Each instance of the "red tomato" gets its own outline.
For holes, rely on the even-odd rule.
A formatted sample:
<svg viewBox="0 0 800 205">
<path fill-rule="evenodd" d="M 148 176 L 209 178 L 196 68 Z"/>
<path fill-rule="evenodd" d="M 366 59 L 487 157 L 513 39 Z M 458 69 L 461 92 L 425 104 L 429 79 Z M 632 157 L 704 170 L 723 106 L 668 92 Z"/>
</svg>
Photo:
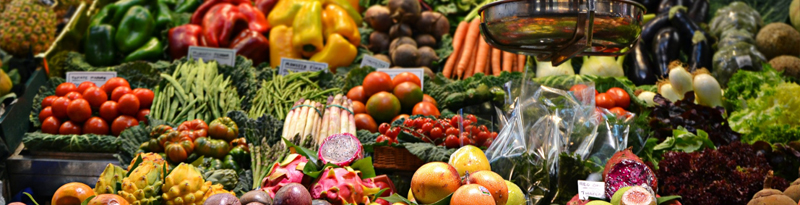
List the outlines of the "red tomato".
<svg viewBox="0 0 800 205">
<path fill-rule="evenodd" d="M 472 122 L 477 122 L 477 117 L 471 114 L 468 114 L 466 117 L 466 119 L 470 120 Z"/>
<path fill-rule="evenodd" d="M 620 118 L 624 118 L 630 113 L 624 109 L 620 107 L 615 107 L 610 109 L 609 108 L 609 112 L 613 113 L 616 117 Z"/>
<path fill-rule="evenodd" d="M 128 81 L 123 78 L 118 77 L 114 77 L 114 78 L 109 79 L 102 87 L 106 93 L 110 95 L 113 91 L 115 89 L 118 87 L 126 87 L 130 88 L 130 83 L 129 85 Z"/>
<path fill-rule="evenodd" d="M 578 100 L 583 100 L 583 90 L 588 88 L 588 86 L 584 84 L 575 84 L 577 85 L 573 85 L 569 90 L 570 91 L 572 91 Z M 599 94 L 597 90 L 595 90 L 595 97 L 598 93 Z"/>
<path fill-rule="evenodd" d="M 66 121 L 60 126 L 59 130 L 59 134 L 65 135 L 70 134 L 78 135 L 82 134 L 80 125 L 77 124 L 71 121 Z"/>
<path fill-rule="evenodd" d="M 43 133 L 54 134 L 58 134 L 61 123 L 56 117 L 52 116 L 47 118 L 42 122 L 41 128 Z"/>
<path fill-rule="evenodd" d="M 431 96 L 427 94 L 423 94 L 423 100 L 421 101 L 426 102 L 430 102 L 434 104 L 434 105 L 438 107 L 438 104 L 435 99 L 431 97 Z"/>
<path fill-rule="evenodd" d="M 489 132 L 485 131 L 480 131 L 482 132 L 479 132 L 475 139 L 476 144 L 480 145 L 484 144 L 487 140 L 491 139 L 491 135 Z"/>
<path fill-rule="evenodd" d="M 107 101 L 101 105 L 99 111 L 99 115 L 105 120 L 109 122 L 111 122 L 119 116 L 119 104 L 113 101 Z"/>
<path fill-rule="evenodd" d="M 396 86 L 403 82 L 411 82 L 421 87 L 422 85 L 421 80 L 414 74 L 410 72 L 402 72 L 394 77 L 392 80 L 394 86 Z"/>
<path fill-rule="evenodd" d="M 376 139 L 376 143 L 380 143 L 387 142 L 389 144 L 393 143 L 392 142 L 391 139 L 387 136 L 383 135 L 379 135 Z"/>
<path fill-rule="evenodd" d="M 432 116 L 439 117 L 440 113 L 438 109 L 433 103 L 427 102 L 419 102 L 413 107 L 412 111 L 412 115 L 417 115 Z"/>
<path fill-rule="evenodd" d="M 111 126 L 111 131 L 114 136 L 118 136 L 121 132 L 130 127 L 138 125 L 138 121 L 134 118 L 130 116 L 125 115 L 121 115 L 114 120 Z"/>
<path fill-rule="evenodd" d="M 132 92 L 132 90 L 128 87 L 117 87 L 112 91 L 110 96 L 112 101 L 118 101 L 120 97 L 124 95 L 124 94 L 128 94 Z M 138 107 L 137 108 L 138 110 Z"/>
<path fill-rule="evenodd" d="M 84 99 L 78 99 L 71 101 L 67 108 L 67 113 L 70 120 L 75 122 L 77 123 L 81 123 L 87 120 L 91 117 L 92 113 L 92 111 L 88 102 Z"/>
<path fill-rule="evenodd" d="M 40 112 L 38 116 L 39 123 L 40 122 L 42 122 L 47 118 L 51 116 L 53 116 L 52 109 L 49 105 L 48 107 L 43 108 Z"/>
<path fill-rule="evenodd" d="M 85 90 L 91 87 L 97 87 L 95 83 L 89 81 L 85 81 L 81 83 L 77 86 L 77 91 L 78 93 L 82 93 L 86 91 Z"/>
<path fill-rule="evenodd" d="M 65 119 L 68 117 L 67 112 L 67 108 L 71 102 L 68 98 L 64 97 L 58 97 L 53 103 L 51 106 L 52 108 L 53 116 L 60 119 Z"/>
<path fill-rule="evenodd" d="M 136 98 L 136 96 L 132 94 L 126 94 L 121 96 L 117 102 L 118 102 L 119 108 L 119 113 L 127 115 L 134 116 L 136 115 L 139 109 L 140 105 L 138 98 Z"/>
<path fill-rule="evenodd" d="M 77 87 L 72 83 L 66 82 L 58 85 L 56 89 L 56 96 L 64 96 L 70 92 L 74 92 L 77 91 Z"/>
<path fill-rule="evenodd" d="M 108 99 L 108 95 L 101 88 L 95 87 L 89 87 L 91 88 L 87 88 L 87 90 L 83 92 L 83 98 L 87 100 L 89 102 L 90 106 L 94 108 L 98 108 L 104 103 L 109 100 Z"/>
<path fill-rule="evenodd" d="M 362 113 L 366 113 L 366 108 L 364 104 L 358 101 L 352 101 L 352 105 L 354 114 Z"/>
<path fill-rule="evenodd" d="M 475 141 L 470 138 L 470 134 L 465 132 L 463 134 L 462 132 L 459 138 L 459 142 L 460 146 L 473 145 L 475 145 Z"/>
<path fill-rule="evenodd" d="M 375 132 L 379 129 L 378 128 L 375 121 L 374 120 L 370 115 L 363 113 L 359 113 L 354 116 L 357 129 L 360 130 L 362 129 L 367 130 L 371 132 Z"/>
<path fill-rule="evenodd" d="M 393 122 L 397 120 L 406 118 L 411 117 L 407 114 L 401 114 L 393 118 L 391 122 Z"/>
<path fill-rule="evenodd" d="M 455 127 L 451 127 L 447 129 L 446 130 L 445 134 L 448 135 L 458 135 L 459 133 L 459 129 Z"/>
<path fill-rule="evenodd" d="M 150 109 L 143 109 L 139 110 L 136 117 L 138 121 L 142 122 L 146 122 L 147 120 L 146 116 L 150 114 Z"/>
<path fill-rule="evenodd" d="M 615 107 L 615 103 L 610 94 L 604 93 L 599 93 L 601 94 L 596 95 L 595 100 L 596 106 L 609 109 Z"/>
<path fill-rule="evenodd" d="M 447 136 L 444 143 L 447 148 L 457 148 L 461 146 L 459 140 L 459 138 L 454 135 L 447 135 Z"/>
<path fill-rule="evenodd" d="M 393 127 L 395 128 L 390 128 L 390 129 L 386 131 L 386 133 L 384 134 L 393 139 L 397 139 L 396 138 L 400 131 L 400 128 L 398 127 Z"/>
<path fill-rule="evenodd" d="M 623 89 L 616 87 L 609 89 L 606 93 L 610 94 L 611 97 L 614 101 L 616 106 L 626 109 L 627 109 L 630 103 L 630 97 L 628 93 Z"/>
<path fill-rule="evenodd" d="M 353 100 L 353 101 L 357 101 L 362 103 L 366 102 L 367 99 L 368 101 L 368 96 L 365 96 L 364 90 L 362 86 L 356 86 L 352 88 L 347 92 L 347 98 Z"/>
<path fill-rule="evenodd" d="M 70 92 L 65 95 L 65 97 L 66 97 L 70 100 L 82 99 L 83 98 L 81 94 L 77 92 Z"/>
<path fill-rule="evenodd" d="M 460 115 L 456 115 L 451 118 L 450 125 L 453 127 L 457 127 L 460 125 L 458 124 L 463 122 L 460 121 L 462 121 L 462 117 Z"/>
<path fill-rule="evenodd" d="M 42 100 L 41 105 L 43 107 L 48 107 L 52 105 L 53 101 L 59 97 L 57 96 L 47 96 Z"/>
<path fill-rule="evenodd" d="M 362 84 L 365 98 L 367 99 L 374 94 L 379 92 L 384 91 L 391 93 L 394 86 L 392 79 L 388 74 L 381 72 L 371 72 L 364 79 Z"/>
<path fill-rule="evenodd" d="M 379 126 L 378 130 L 380 134 L 386 134 L 386 133 L 389 129 L 392 126 L 387 123 L 383 123 Z"/>
<path fill-rule="evenodd" d="M 429 134 L 434 127 L 433 123 L 427 122 L 428 123 L 424 123 L 421 127 L 421 128 L 425 134 Z"/>
<path fill-rule="evenodd" d="M 99 117 L 92 117 L 84 123 L 83 128 L 83 132 L 86 134 L 92 134 L 107 135 L 109 132 L 109 127 L 105 120 Z"/>
<path fill-rule="evenodd" d="M 442 128 L 438 127 L 435 127 L 431 129 L 430 133 L 430 137 L 433 138 L 434 141 L 436 141 L 439 139 L 443 138 L 445 135 L 445 134 Z"/>
<path fill-rule="evenodd" d="M 140 105 L 140 109 L 149 109 L 152 104 L 154 97 L 154 92 L 148 89 L 141 88 L 137 88 L 132 91 L 135 96 L 139 99 Z"/>
</svg>

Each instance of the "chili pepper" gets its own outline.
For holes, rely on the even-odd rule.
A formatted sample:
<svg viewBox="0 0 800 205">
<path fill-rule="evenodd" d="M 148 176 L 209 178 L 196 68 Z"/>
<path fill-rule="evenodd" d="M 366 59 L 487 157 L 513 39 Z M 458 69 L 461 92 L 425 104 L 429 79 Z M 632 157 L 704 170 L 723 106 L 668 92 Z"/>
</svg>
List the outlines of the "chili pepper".
<svg viewBox="0 0 800 205">
<path fill-rule="evenodd" d="M 210 10 L 210 9 L 218 4 L 224 3 L 228 3 L 233 5 L 246 4 L 252 4 L 250 0 L 208 0 L 204 2 L 203 3 L 203 4 L 198 7 L 192 15 L 190 23 L 192 24 L 201 25 L 203 20 L 206 15 Z"/>
<path fill-rule="evenodd" d="M 309 0 L 279 0 L 275 6 L 272 12 L 270 12 L 267 18 L 270 25 L 273 26 L 283 25 L 288 27 L 292 27 L 293 22 L 299 12 Z"/>
<path fill-rule="evenodd" d="M 358 9 L 353 6 L 348 0 L 324 0 L 323 4 L 333 4 L 338 6 L 345 10 L 348 14 L 353 20 L 356 24 L 357 25 L 361 25 L 363 20 L 361 14 L 358 10 Z"/>
<path fill-rule="evenodd" d="M 230 149 L 228 143 L 223 140 L 215 139 L 211 139 L 206 137 L 202 137 L 195 140 L 196 148 L 196 153 L 207 157 L 211 157 L 215 158 L 220 159 L 229 153 Z"/>
<path fill-rule="evenodd" d="M 335 73 L 338 67 L 346 66 L 350 65 L 357 55 L 357 51 L 356 47 L 351 44 L 340 35 L 338 34 L 333 34 L 328 37 L 327 45 L 319 52 L 310 58 L 311 61 L 322 62 L 327 63 L 332 73 Z"/>
<path fill-rule="evenodd" d="M 114 17 L 114 13 L 116 10 L 116 6 L 115 4 L 111 4 L 106 6 L 101 9 L 93 16 L 92 17 L 89 24 L 89 27 L 102 24 L 111 24 Z"/>
<path fill-rule="evenodd" d="M 296 50 L 300 50 L 304 57 L 309 57 L 322 50 L 323 46 L 322 26 L 322 3 L 318 1 L 310 1 L 303 5 L 291 26 L 298 29 L 293 32 L 292 44 Z"/>
<path fill-rule="evenodd" d="M 241 170 L 241 168 L 232 155 L 227 155 L 224 157 L 223 164 L 223 169 L 232 169 L 237 171 Z"/>
<path fill-rule="evenodd" d="M 353 20 L 349 16 L 344 9 L 334 4 L 327 4 L 322 11 L 323 31 L 324 36 L 329 36 L 334 33 L 338 33 L 344 37 L 352 44 L 357 47 L 360 44 L 361 38 L 358 28 Z"/>
<path fill-rule="evenodd" d="M 268 60 L 269 56 L 269 40 L 260 33 L 249 29 L 246 29 L 239 34 L 233 41 L 231 48 L 236 51 L 237 55 L 241 55 L 246 57 L 252 60 L 255 65 L 257 65 Z M 226 141 L 229 141 L 238 136 L 238 129 L 236 129 L 236 134 L 231 135 L 227 135 Z M 212 129 L 215 122 L 212 122 L 211 126 Z M 235 122 L 232 126 L 236 126 Z"/>
<path fill-rule="evenodd" d="M 85 40 L 84 49 L 87 62 L 94 66 L 107 66 L 113 64 L 115 60 L 114 36 L 115 30 L 113 26 L 106 24 L 100 24 L 89 27 L 85 38 L 92 40 Z"/>
<path fill-rule="evenodd" d="M 143 7 L 138 5 L 130 8 L 126 13 L 117 27 L 117 31 L 115 37 L 116 46 L 118 50 L 124 53 L 130 52 L 144 45 L 151 37 L 154 29 L 155 23 L 149 11 Z"/>
<path fill-rule="evenodd" d="M 181 26 L 175 27 L 169 30 L 167 38 L 168 38 L 169 47 L 169 55 L 174 59 L 178 59 L 183 57 L 187 55 L 189 46 L 204 46 L 206 45 L 202 39 L 202 27 L 192 24 L 187 24 Z"/>
<path fill-rule="evenodd" d="M 118 25 L 127 14 L 128 11 L 135 6 L 143 6 L 149 4 L 151 0 L 123 0 L 117 2 L 112 5 L 114 5 L 113 18 L 111 22 L 110 21 L 111 25 Z"/>
<path fill-rule="evenodd" d="M 163 54 L 163 46 L 161 42 L 156 37 L 152 37 L 146 44 L 138 49 L 127 55 L 123 62 L 128 62 L 142 60 L 158 60 Z"/>
<path fill-rule="evenodd" d="M 293 28 L 283 25 L 279 25 L 270 30 L 269 36 L 269 45 L 270 63 L 277 65 L 281 62 L 281 58 L 285 58 L 298 59 L 302 57 L 299 51 L 294 49 L 292 45 Z"/>
<path fill-rule="evenodd" d="M 652 50 L 655 62 L 658 69 L 656 73 L 658 77 L 662 78 L 666 78 L 669 72 L 669 66 L 670 62 L 678 59 L 680 55 L 680 47 L 681 49 L 680 41 L 685 39 L 680 39 L 680 38 L 675 28 L 671 27 L 666 27 L 661 29 L 653 40 Z"/>
<path fill-rule="evenodd" d="M 185 121 L 179 125 L 177 131 L 181 132 L 185 131 L 190 132 L 193 137 L 192 140 L 202 137 L 206 137 L 207 135 L 208 130 L 208 126 L 204 121 L 199 119 L 194 119 L 196 120 L 189 121 Z"/>
<path fill-rule="evenodd" d="M 238 11 L 245 16 L 248 23 L 248 28 L 253 31 L 260 33 L 266 33 L 270 30 L 270 25 L 266 19 L 263 13 L 261 12 L 250 4 L 238 4 Z"/>
<path fill-rule="evenodd" d="M 192 12 L 198 8 L 203 2 L 202 0 L 184 0 L 183 2 L 176 6 L 175 11 L 175 12 L 180 13 L 188 12 Z"/>
<path fill-rule="evenodd" d="M 209 136 L 214 139 L 221 139 L 229 142 L 237 138 L 239 133 L 239 130 L 237 125 L 231 118 L 227 117 L 222 117 L 214 120 L 209 124 L 208 133 Z"/>
<path fill-rule="evenodd" d="M 229 152 L 229 156 L 232 156 L 234 160 L 237 164 L 242 165 L 246 168 L 249 163 L 250 165 L 250 156 L 249 152 L 241 147 L 235 147 Z"/>
<path fill-rule="evenodd" d="M 168 25 L 172 23 L 173 19 L 172 18 L 172 12 L 169 7 L 164 1 L 165 0 L 157 0 L 157 6 L 158 12 L 155 19 L 157 29 L 158 28 L 167 28 Z"/>
</svg>

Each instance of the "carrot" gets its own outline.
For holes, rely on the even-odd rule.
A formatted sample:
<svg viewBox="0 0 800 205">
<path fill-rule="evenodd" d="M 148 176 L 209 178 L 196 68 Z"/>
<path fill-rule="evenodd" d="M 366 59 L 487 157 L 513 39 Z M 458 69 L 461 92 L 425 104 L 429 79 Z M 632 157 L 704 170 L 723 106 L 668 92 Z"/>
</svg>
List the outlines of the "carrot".
<svg viewBox="0 0 800 205">
<path fill-rule="evenodd" d="M 502 69 L 504 71 L 512 72 L 512 69 L 515 62 L 515 59 L 516 55 L 512 53 L 508 52 L 503 52 L 503 56 Z"/>
<path fill-rule="evenodd" d="M 499 76 L 501 73 L 501 53 L 503 52 L 498 49 L 494 48 L 492 49 L 491 58 L 491 67 L 492 71 L 491 71 L 494 76 Z"/>
<path fill-rule="evenodd" d="M 456 67 L 456 72 L 459 77 L 463 76 L 463 75 L 469 67 L 470 61 L 474 61 L 473 51 L 474 51 L 477 43 L 480 38 L 479 26 L 480 20 L 477 18 L 470 23 L 465 39 L 463 51 L 460 59 Z"/>
<path fill-rule="evenodd" d="M 487 55 L 486 54 L 487 62 L 483 69 L 483 72 L 485 76 L 487 76 L 491 74 L 491 62 L 489 62 L 491 58 L 491 48 Z"/>
<path fill-rule="evenodd" d="M 478 68 L 475 73 L 478 73 L 479 70 L 481 74 L 485 72 L 483 71 L 488 63 L 491 47 L 484 39 L 480 38 L 479 39 L 479 44 L 477 52 L 476 61 L 476 68 Z"/>
<path fill-rule="evenodd" d="M 525 55 L 521 54 L 520 53 L 517 57 L 517 63 L 518 61 L 517 68 L 517 72 L 524 72 L 525 67 L 527 60 Z"/>
<path fill-rule="evenodd" d="M 443 75 L 448 78 L 450 78 L 452 74 L 453 69 L 459 57 L 460 51 L 461 46 L 465 37 L 468 23 L 465 21 L 459 22 L 459 24 L 454 35 L 453 43 L 453 51 L 450 56 L 446 62 L 445 66 L 443 69 Z"/>
<path fill-rule="evenodd" d="M 470 77 L 474 74 L 476 70 L 476 66 L 477 60 L 474 59 L 474 55 L 475 57 L 478 50 L 477 49 L 473 49 L 471 56 L 473 56 L 473 60 L 470 60 L 470 62 L 464 74 L 463 79 L 469 78 Z"/>
</svg>

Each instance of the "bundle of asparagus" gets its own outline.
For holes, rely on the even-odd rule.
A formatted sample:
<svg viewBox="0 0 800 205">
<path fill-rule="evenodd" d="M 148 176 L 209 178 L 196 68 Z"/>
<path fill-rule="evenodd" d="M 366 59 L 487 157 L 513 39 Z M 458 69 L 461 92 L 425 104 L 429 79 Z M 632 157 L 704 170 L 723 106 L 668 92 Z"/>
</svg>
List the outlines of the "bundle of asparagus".
<svg viewBox="0 0 800 205">
<path fill-rule="evenodd" d="M 306 144 L 307 141 L 314 142 L 308 144 L 312 145 L 316 145 L 316 141 L 311 139 L 318 131 L 320 123 L 322 119 L 322 104 L 314 101 L 300 98 L 293 106 L 293 107 L 286 116 L 282 134 L 282 137 L 292 141 L 299 137 L 301 144 Z"/>
<path fill-rule="evenodd" d="M 328 136 L 336 134 L 345 133 L 356 134 L 355 122 L 352 105 L 352 101 L 342 94 L 338 94 L 335 96 L 329 96 L 321 124 L 317 133 L 314 137 L 317 146 L 319 146 Z"/>
</svg>

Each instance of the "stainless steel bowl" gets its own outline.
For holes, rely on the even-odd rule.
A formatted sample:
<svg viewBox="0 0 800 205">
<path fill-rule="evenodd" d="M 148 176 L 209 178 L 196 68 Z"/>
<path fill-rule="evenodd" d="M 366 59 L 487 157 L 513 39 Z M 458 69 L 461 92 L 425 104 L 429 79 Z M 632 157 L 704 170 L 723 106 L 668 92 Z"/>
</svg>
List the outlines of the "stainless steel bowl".
<svg viewBox="0 0 800 205">
<path fill-rule="evenodd" d="M 645 9 L 641 4 L 628 0 L 501 0 L 483 6 L 480 10 L 482 35 L 489 44 L 502 50 L 536 56 L 540 60 L 553 61 L 554 66 L 572 57 L 587 55 L 615 56 L 625 54 L 638 39 L 642 29 L 642 22 Z"/>
</svg>

